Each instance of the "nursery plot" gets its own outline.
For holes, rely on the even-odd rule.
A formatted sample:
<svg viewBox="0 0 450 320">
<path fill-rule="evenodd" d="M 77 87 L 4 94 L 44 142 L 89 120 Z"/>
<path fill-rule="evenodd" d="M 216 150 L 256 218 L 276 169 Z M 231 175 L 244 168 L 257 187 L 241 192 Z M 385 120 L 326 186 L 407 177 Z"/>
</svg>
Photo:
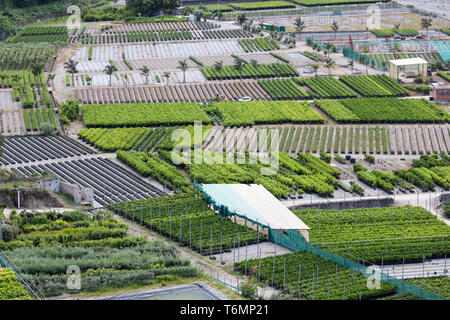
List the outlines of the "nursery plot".
<svg viewBox="0 0 450 320">
<path fill-rule="evenodd" d="M 2 152 L 0 159 L 0 163 L 7 165 L 17 164 L 56 159 L 80 156 L 94 153 L 95 152 L 74 140 L 65 136 L 43 137 L 45 136 L 36 136 L 34 137 L 6 138 L 3 145 L 0 149 Z"/>
<path fill-rule="evenodd" d="M 178 30 L 148 31 L 116 32 L 107 31 L 106 33 L 98 35 L 97 34 L 91 35 L 86 34 L 79 39 L 72 38 L 72 42 L 81 41 L 82 44 L 92 44 L 96 45 L 101 44 L 115 44 L 119 43 L 160 42 L 180 41 L 203 40 L 241 39 L 246 38 L 251 38 L 254 36 L 247 31 L 236 29 L 234 30 L 206 30 L 202 31 Z"/>
<path fill-rule="evenodd" d="M 147 79 L 139 72 L 126 72 L 113 74 L 111 78 L 111 86 L 124 86 L 145 85 L 147 80 L 148 85 L 166 82 L 166 78 L 163 77 L 163 71 L 159 72 L 150 72 Z M 184 73 L 181 71 L 173 71 L 169 72 L 170 76 L 170 82 L 174 83 L 183 83 L 184 80 L 189 83 L 198 82 L 205 82 L 205 78 L 202 72 L 198 70 L 189 70 Z M 91 74 L 90 76 L 92 80 L 90 86 L 99 87 L 109 86 L 110 82 L 110 77 L 105 74 Z M 75 87 L 89 86 L 85 80 L 86 74 L 75 75 L 74 79 Z M 127 78 L 124 77 L 125 74 Z"/>
<path fill-rule="evenodd" d="M 186 21 L 184 22 L 169 22 L 147 23 L 136 23 L 122 24 L 115 26 L 113 26 L 110 30 L 114 32 L 120 32 L 143 31 L 149 31 L 172 30 L 207 30 L 214 29 L 219 27 L 219 25 L 209 22 L 200 22 Z"/>
<path fill-rule="evenodd" d="M 219 253 L 233 248 L 233 243 L 237 244 L 239 240 L 241 245 L 245 243 L 251 244 L 267 240 L 266 236 L 242 225 L 235 223 L 230 218 L 220 218 L 217 213 L 208 208 L 203 199 L 195 199 L 192 194 L 186 193 L 182 193 L 171 196 L 154 199 L 139 200 L 134 202 L 137 211 L 134 220 L 140 222 L 141 206 L 142 208 L 142 224 L 148 228 L 152 229 L 179 243 L 184 246 L 188 246 L 200 253 L 206 255 Z M 122 202 L 111 205 L 112 210 L 133 221 L 131 202 Z"/>
<path fill-rule="evenodd" d="M 252 60 L 256 60 L 260 64 L 267 64 L 278 63 L 281 61 L 269 54 L 261 53 L 255 53 L 251 54 L 242 54 L 238 56 L 249 63 Z M 223 65 L 233 65 L 235 62 L 235 57 L 231 56 L 204 56 L 199 59 L 203 64 L 205 66 L 213 66 L 216 62 L 221 61 L 223 62 Z"/>
<path fill-rule="evenodd" d="M 17 102 L 13 100 L 12 95 L 12 90 L 0 90 L 0 111 L 7 110 L 15 110 L 22 109 L 22 107 L 20 101 Z"/>
<path fill-rule="evenodd" d="M 31 278 L 46 297 L 75 293 L 67 285 L 67 269 L 74 265 L 78 266 L 83 278 L 82 282 L 81 291 L 88 292 L 101 290 L 106 287 L 118 289 L 131 285 L 144 286 L 175 278 L 187 278 L 197 276 L 197 269 L 190 265 L 190 262 L 178 257 L 174 247 L 167 245 L 160 241 L 149 241 L 145 237 L 131 236 L 127 235 L 128 226 L 113 219 L 112 214 L 102 211 L 93 212 L 73 211 L 58 213 L 53 211 L 44 213 L 28 212 L 20 213 L 18 219 L 20 232 L 14 241 L 1 242 L 1 247 L 21 272 Z M 23 299 L 21 292 L 17 291 L 16 299 Z"/>
<path fill-rule="evenodd" d="M 288 52 L 286 53 L 281 53 L 280 55 L 288 59 L 290 61 L 288 62 L 292 64 L 295 66 L 315 63 L 313 60 L 305 56 L 300 53 L 292 52 Z"/>
<path fill-rule="evenodd" d="M 166 193 L 138 176 L 134 173 L 118 164 L 110 160 L 101 158 L 94 158 L 90 159 L 66 161 L 62 162 L 19 167 L 15 169 L 24 174 L 40 173 L 46 171 L 54 174 L 65 181 L 83 186 L 94 190 L 94 198 L 100 205 L 106 205 L 117 201 L 139 199 L 166 195 Z"/>
<path fill-rule="evenodd" d="M 450 153 L 450 146 L 449 127 L 446 125 L 409 126 L 405 125 L 400 126 L 368 125 L 354 125 L 320 126 L 316 125 L 302 126 L 290 125 L 287 127 L 280 127 L 268 126 L 267 129 L 279 128 L 280 138 L 281 140 L 285 131 L 288 132 L 291 128 L 298 128 L 290 139 L 288 134 L 279 147 L 284 151 L 292 153 L 294 155 L 299 152 L 304 152 L 319 153 L 319 152 L 348 154 L 363 154 L 367 153 L 380 154 L 414 155 L 425 154 L 434 152 L 431 148 L 426 148 L 425 145 L 432 145 L 432 141 L 429 133 L 431 129 L 434 135 L 433 139 L 437 147 L 435 152 Z M 204 142 L 203 147 L 212 150 L 216 150 L 221 145 L 219 141 L 209 138 Z M 245 128 L 239 127 L 230 129 L 236 131 L 241 129 L 240 139 L 244 140 L 246 136 Z M 246 149 L 246 145 L 238 143 L 237 147 L 239 151 Z M 223 129 L 216 128 L 224 133 Z M 429 135 L 424 135 L 425 131 Z"/>
<path fill-rule="evenodd" d="M 238 41 L 234 40 L 223 40 L 221 41 L 206 41 L 162 44 L 158 43 L 154 45 L 150 44 L 144 44 L 113 46 L 96 46 L 93 48 L 92 61 L 97 61 L 122 60 L 122 51 L 128 60 L 146 59 L 175 58 L 186 59 L 190 56 L 199 57 L 197 56 L 242 54 L 244 51 Z M 75 52 L 73 59 L 81 62 L 88 61 L 88 55 L 89 47 L 85 46 Z"/>
<path fill-rule="evenodd" d="M 217 98 L 221 100 L 237 100 L 245 96 L 248 96 L 255 100 L 267 100 L 271 98 L 269 96 L 256 81 L 228 81 L 226 82 L 204 83 L 193 84 L 161 85 L 123 88 L 125 87 L 113 88 L 109 87 L 103 88 L 82 88 L 76 90 L 76 97 L 84 103 L 94 104 L 115 103 L 148 102 L 199 102 L 206 101 Z M 135 98 L 138 91 L 140 94 L 140 99 Z"/>
<path fill-rule="evenodd" d="M 310 236 L 311 244 L 341 255 L 345 254 L 351 260 L 362 259 L 379 264 L 383 258 L 384 263 L 401 263 L 403 258 L 407 261 L 422 261 L 423 255 L 427 258 L 433 258 L 442 257 L 449 252 L 450 240 L 450 227 L 438 219 L 431 213 L 420 207 L 389 207 L 385 208 L 363 208 L 343 210 L 332 210 L 302 209 L 295 212 L 311 229 Z"/>
<path fill-rule="evenodd" d="M 251 273 L 253 277 L 259 278 L 273 285 L 276 289 L 285 290 L 292 295 L 301 300 L 367 300 L 386 295 L 395 294 L 395 286 L 382 282 L 379 289 L 369 289 L 367 285 L 367 279 L 363 274 L 356 272 L 330 261 L 325 259 L 314 253 L 305 251 L 299 251 L 299 252 L 260 259 L 251 259 L 244 261 L 235 264 L 236 269 L 242 273 L 247 275 Z"/>
<path fill-rule="evenodd" d="M 19 135 L 26 134 L 26 128 L 24 119 L 22 111 L 6 111 L 1 113 L 1 131 L 4 136 Z"/>
</svg>

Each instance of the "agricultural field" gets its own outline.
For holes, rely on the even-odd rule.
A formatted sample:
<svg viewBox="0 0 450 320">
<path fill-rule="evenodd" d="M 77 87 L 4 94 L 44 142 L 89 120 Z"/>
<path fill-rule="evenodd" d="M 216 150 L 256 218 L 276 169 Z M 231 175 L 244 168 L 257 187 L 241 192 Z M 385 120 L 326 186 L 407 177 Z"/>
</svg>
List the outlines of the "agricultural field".
<svg viewBox="0 0 450 320">
<path fill-rule="evenodd" d="M 230 250 L 239 240 L 241 244 L 251 244 L 266 241 L 267 237 L 256 231 L 236 223 L 227 218 L 220 218 L 217 213 L 211 210 L 207 207 L 202 199 L 196 199 L 192 193 L 181 193 L 176 195 L 154 199 L 135 201 L 133 203 L 125 202 L 116 203 L 111 206 L 111 210 L 130 220 L 138 222 L 148 228 L 158 232 L 176 242 L 178 242 L 182 245 L 193 249 L 204 255 L 210 255 Z M 136 212 L 132 208 L 136 208 Z"/>
<path fill-rule="evenodd" d="M 15 273 L 10 269 L 6 268 L 2 268 L 0 271 L 0 300 L 29 300 L 33 298 L 26 290 L 24 286 L 18 279 Z"/>
<path fill-rule="evenodd" d="M 248 96 L 255 100 L 269 100 L 269 96 L 256 80 L 247 80 L 245 81 L 232 81 L 212 83 L 210 82 L 205 83 L 177 84 L 147 86 L 119 87 L 114 88 L 110 87 L 100 88 L 81 88 L 76 90 L 76 97 L 85 104 L 105 104 L 128 103 L 191 102 L 201 102 L 213 100 L 217 98 L 229 100 L 236 100 L 243 96 Z"/>
<path fill-rule="evenodd" d="M 383 123 L 433 123 L 446 122 L 448 119 L 448 114 L 438 106 L 424 99 L 407 99 L 385 98 L 367 98 L 363 99 L 348 99 L 336 100 L 328 102 L 315 102 L 319 107 L 323 106 L 322 110 L 326 112 L 334 119 L 339 122 Z"/>
<path fill-rule="evenodd" d="M 261 65 L 254 66 L 250 64 L 244 64 L 241 70 L 237 70 L 235 66 L 223 66 L 221 71 L 216 70 L 214 66 L 212 67 L 202 67 L 202 71 L 208 80 L 216 80 L 246 78 L 265 78 L 278 76 L 279 77 L 288 77 L 299 76 L 298 71 L 288 64 L 274 63 L 275 64 Z"/>
<path fill-rule="evenodd" d="M 370 208 L 366 209 L 361 208 L 345 210 L 314 210 L 306 209 L 294 211 L 311 229 L 310 236 L 311 244 L 346 257 L 351 260 L 362 259 L 375 263 L 380 264 L 382 259 L 387 264 L 402 263 L 404 257 L 405 261 L 422 261 L 423 256 L 430 258 L 444 257 L 449 251 L 450 239 L 450 227 L 438 219 L 431 213 L 420 207 L 405 207 Z"/>
<path fill-rule="evenodd" d="M 335 5 L 346 4 L 361 3 L 367 3 L 384 2 L 388 2 L 389 0 L 376 1 L 374 0 L 292 0 L 294 3 L 306 6 L 314 6 Z"/>
<path fill-rule="evenodd" d="M 404 96 L 408 95 L 408 91 L 384 74 L 380 75 L 374 76 L 341 76 L 340 79 L 345 83 L 363 96 L 366 97 L 376 97 L 399 96 Z"/>
<path fill-rule="evenodd" d="M 269 130 L 278 129 L 280 138 L 279 145 L 280 151 L 287 152 L 295 156 L 299 152 L 308 152 L 316 154 L 322 152 L 329 153 L 352 154 L 407 155 L 415 155 L 450 152 L 450 143 L 449 130 L 446 125 L 407 125 L 344 125 L 330 126 L 310 125 L 306 126 L 294 125 L 278 127 L 269 126 L 263 127 Z M 230 129 L 229 135 L 239 137 L 236 146 L 236 150 L 240 151 L 248 149 L 247 141 L 251 141 L 256 131 L 249 127 L 239 127 Z M 218 139 L 217 131 L 225 135 L 225 129 L 214 127 L 210 135 L 206 137 L 203 147 L 213 150 L 223 147 L 223 143 Z M 321 104 L 328 100 L 320 100 Z"/>
<path fill-rule="evenodd" d="M 261 2 L 253 2 L 247 3 L 249 2 L 239 3 L 233 3 L 229 4 L 229 6 L 237 10 L 253 10 L 272 9 L 287 8 L 291 8 L 295 7 L 295 4 L 289 2 L 283 1 L 263 1 Z"/>
<path fill-rule="evenodd" d="M 190 124 L 196 121 L 201 121 L 205 123 L 209 123 L 210 119 L 202 109 L 196 103 L 186 103 L 156 104 L 109 104 L 104 106 L 98 105 L 83 105 L 83 120 L 87 127 L 112 127 L 135 126 L 140 126 L 144 125 L 148 126 L 157 125 L 173 125 Z"/>
<path fill-rule="evenodd" d="M 258 124 L 271 123 L 282 123 L 286 122 L 293 123 L 323 123 L 323 118 L 313 111 L 308 102 L 268 101 L 254 101 L 244 104 L 237 102 L 225 102 L 215 103 L 208 107 L 208 112 L 217 115 L 221 120 L 224 126 L 237 126 Z"/>
<path fill-rule="evenodd" d="M 367 279 L 361 273 L 352 271 L 351 270 L 324 259 L 317 255 L 306 251 L 302 251 L 295 253 L 259 259 L 253 259 L 243 262 L 236 263 L 236 269 L 242 273 L 250 274 L 254 277 L 267 282 L 276 288 L 285 290 L 293 296 L 301 300 L 366 300 L 393 294 L 395 293 L 395 286 L 383 282 L 380 289 L 373 290 L 367 289 Z"/>
<path fill-rule="evenodd" d="M 8 256 L 23 273 L 33 279 L 47 297 L 75 292 L 67 288 L 67 268 L 72 265 L 77 265 L 80 269 L 83 280 L 82 291 L 87 292 L 97 291 L 107 287 L 113 287 L 118 288 L 128 286 L 131 282 L 135 284 L 146 285 L 179 278 L 197 277 L 197 270 L 191 266 L 189 261 L 181 259 L 176 255 L 175 248 L 166 245 L 160 241 L 154 241 L 150 242 L 143 237 L 126 236 L 127 226 L 113 219 L 111 213 L 99 212 L 92 214 L 80 211 L 72 211 L 64 213 L 49 212 L 39 213 L 28 212 L 15 215 L 12 219 L 21 230 L 9 241 L 0 241 L 0 247 L 7 252 Z M 26 291 L 16 288 L 12 293 L 16 293 L 18 298 L 27 298 Z"/>
</svg>

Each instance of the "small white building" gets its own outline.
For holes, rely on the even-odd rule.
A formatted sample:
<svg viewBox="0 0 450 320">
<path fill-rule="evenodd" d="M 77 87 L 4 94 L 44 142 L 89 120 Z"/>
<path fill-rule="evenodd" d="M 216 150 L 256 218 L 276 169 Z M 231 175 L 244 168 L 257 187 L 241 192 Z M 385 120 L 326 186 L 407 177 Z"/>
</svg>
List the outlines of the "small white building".
<svg viewBox="0 0 450 320">
<path fill-rule="evenodd" d="M 390 78 L 397 80 L 399 77 L 401 71 L 403 73 L 403 77 L 415 77 L 419 74 L 421 78 L 425 79 L 427 76 L 427 68 L 428 64 L 427 61 L 421 58 L 409 58 L 407 59 L 390 60 Z"/>
</svg>

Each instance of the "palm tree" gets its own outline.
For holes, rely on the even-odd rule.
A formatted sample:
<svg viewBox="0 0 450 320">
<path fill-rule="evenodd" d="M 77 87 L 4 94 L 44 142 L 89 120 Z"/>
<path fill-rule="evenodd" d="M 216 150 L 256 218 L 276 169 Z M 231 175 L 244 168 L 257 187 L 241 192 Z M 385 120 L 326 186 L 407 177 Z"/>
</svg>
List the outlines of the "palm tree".
<svg viewBox="0 0 450 320">
<path fill-rule="evenodd" d="M 242 79 L 243 63 L 242 59 L 238 58 L 235 58 L 234 63 L 234 68 L 239 72 L 240 76 L 241 80 Z"/>
<path fill-rule="evenodd" d="M 79 62 L 71 59 L 69 61 L 64 63 L 66 69 L 68 73 L 70 73 L 72 76 L 72 86 L 74 86 L 74 74 L 77 73 L 78 73 L 77 66 Z"/>
<path fill-rule="evenodd" d="M 117 68 L 113 65 L 111 63 L 107 65 L 103 71 L 105 73 L 108 75 L 109 75 L 110 79 L 110 84 L 109 84 L 111 87 L 112 83 L 112 76 L 115 71 L 117 71 Z"/>
<path fill-rule="evenodd" d="M 305 21 L 303 21 L 301 17 L 299 17 L 295 19 L 294 26 L 296 27 L 296 31 L 299 32 L 300 36 L 300 41 L 301 39 L 301 35 L 302 31 L 306 28 Z"/>
<path fill-rule="evenodd" d="M 354 66 L 354 61 L 353 60 L 349 60 L 347 64 L 351 67 L 351 74 L 353 74 Z"/>
<path fill-rule="evenodd" d="M 183 83 L 185 83 L 185 73 L 188 68 L 188 63 L 187 65 L 186 59 L 183 61 L 178 61 L 179 65 L 176 67 L 179 69 L 183 72 Z"/>
<path fill-rule="evenodd" d="M 421 21 L 421 26 L 422 28 L 427 30 L 427 38 L 428 36 L 428 30 L 432 25 L 432 19 L 430 18 L 422 18 Z"/>
<path fill-rule="evenodd" d="M 163 75 L 164 78 L 165 76 L 166 80 L 166 81 L 167 86 L 169 81 L 170 75 L 170 73 L 168 72 L 164 72 Z"/>
<path fill-rule="evenodd" d="M 258 61 L 256 59 L 252 59 L 251 58 L 250 63 L 257 71 L 257 75 L 256 73 L 255 78 L 257 78 L 258 77 L 259 65 Z"/>
<path fill-rule="evenodd" d="M 317 76 L 317 72 L 320 66 L 318 65 L 320 64 L 313 64 L 309 66 L 314 70 L 315 76 Z"/>
<path fill-rule="evenodd" d="M 218 61 L 214 63 L 213 68 L 215 72 L 219 74 L 220 80 L 222 80 L 223 61 L 221 60 L 222 61 Z"/>
<path fill-rule="evenodd" d="M 150 70 L 147 65 L 145 65 L 138 70 L 141 71 L 141 75 L 143 75 L 145 77 L 146 81 L 146 86 L 148 83 L 148 78 L 150 71 Z"/>
<path fill-rule="evenodd" d="M 332 48 L 333 44 L 329 43 L 325 43 L 324 46 L 326 50 L 326 55 L 328 56 Z"/>
<path fill-rule="evenodd" d="M 329 76 L 331 76 L 331 70 L 334 66 L 335 62 L 331 59 L 329 58 L 325 60 L 325 64 L 327 65 L 324 65 L 328 68 L 329 72 Z"/>
<path fill-rule="evenodd" d="M 242 13 L 238 15 L 237 19 L 237 23 L 242 27 L 245 22 L 247 19 L 245 14 L 243 13 Z"/>
<path fill-rule="evenodd" d="M 337 21 L 333 21 L 333 23 L 331 27 L 331 28 L 334 33 L 334 38 L 336 41 L 336 36 L 339 29 L 339 26 Z"/>
</svg>

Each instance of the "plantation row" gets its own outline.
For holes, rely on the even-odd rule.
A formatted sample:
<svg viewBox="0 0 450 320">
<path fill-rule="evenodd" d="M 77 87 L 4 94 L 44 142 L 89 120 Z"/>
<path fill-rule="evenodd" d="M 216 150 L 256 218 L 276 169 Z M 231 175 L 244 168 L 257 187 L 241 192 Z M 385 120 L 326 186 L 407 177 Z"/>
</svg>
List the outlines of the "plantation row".
<svg viewBox="0 0 450 320">
<path fill-rule="evenodd" d="M 29 300 L 33 298 L 30 295 L 26 290 L 24 286 L 18 279 L 15 273 L 11 269 L 5 268 L 0 268 L 0 300 Z"/>
<path fill-rule="evenodd" d="M 160 156 L 167 161 L 176 161 L 181 163 L 189 173 L 190 178 L 197 183 L 220 184 L 224 184 L 243 183 L 248 184 L 253 183 L 262 185 L 276 197 L 283 198 L 293 195 L 305 192 L 318 194 L 325 197 L 333 195 L 335 188 L 339 187 L 343 187 L 336 178 L 339 176 L 340 172 L 323 161 L 309 154 L 299 154 L 296 160 L 285 153 L 280 153 L 279 159 L 280 167 L 276 174 L 270 175 L 262 175 L 261 173 L 266 170 L 271 170 L 264 161 L 269 159 L 247 158 L 245 164 L 236 164 L 236 158 L 233 163 L 226 162 L 226 159 L 219 156 L 211 159 L 207 152 L 201 154 L 206 163 L 198 164 L 193 163 L 184 155 L 180 155 L 180 159 L 174 159 L 170 151 L 159 150 Z M 273 136 L 266 136 L 268 145 Z"/>
<path fill-rule="evenodd" d="M 368 300 L 389 295 L 395 294 L 396 290 L 395 286 L 382 282 L 379 289 L 368 289 L 367 282 L 367 278 L 362 274 L 351 270 L 324 259 L 313 253 L 305 251 L 299 251 L 299 252 L 260 259 L 252 259 L 235 264 L 236 269 L 244 274 L 251 274 L 251 276 L 267 282 L 274 287 L 280 290 L 285 290 L 291 295 L 301 300 Z"/>
<path fill-rule="evenodd" d="M 389 77 L 384 74 L 381 75 L 375 75 L 345 76 L 341 76 L 340 79 L 341 80 L 353 89 L 365 97 L 377 97 L 400 96 L 407 96 L 409 92 Z"/>
<path fill-rule="evenodd" d="M 171 140 L 175 130 L 180 129 L 187 130 L 191 136 L 191 146 L 194 146 L 194 138 L 193 125 L 185 127 L 157 128 L 146 128 L 142 127 L 136 128 L 116 128 L 112 129 L 102 128 L 93 128 L 89 129 L 85 128 L 78 132 L 78 136 L 90 144 L 105 152 L 120 150 L 130 150 L 145 151 L 149 152 L 157 148 L 161 148 L 170 150 L 175 146 L 185 146 L 181 144 L 182 137 L 176 141 Z M 211 125 L 201 126 L 204 132 L 203 137 L 211 129 Z M 199 143 L 200 145 L 203 141 L 202 139 Z"/>
<path fill-rule="evenodd" d="M 123 103 L 134 103 L 147 102 L 151 103 L 160 102 L 201 102 L 213 100 L 217 98 L 229 100 L 237 100 L 241 97 L 248 96 L 255 100 L 267 100 L 271 97 L 262 89 L 256 81 L 226 81 L 228 82 L 215 83 L 211 82 L 194 84 L 187 84 L 142 86 L 107 88 L 82 88 L 76 90 L 76 95 L 79 100 L 86 104 Z"/>
<path fill-rule="evenodd" d="M 172 125 L 192 124 L 195 121 L 201 121 L 205 123 L 210 123 L 210 120 L 206 113 L 195 103 L 156 103 L 152 104 L 119 104 L 97 105 L 83 105 L 82 109 L 84 122 L 87 127 L 94 127 L 98 126 L 103 127 L 132 126 Z"/>
<path fill-rule="evenodd" d="M 238 39 L 238 41 L 245 53 L 259 52 L 264 51 L 268 51 L 272 50 L 279 49 L 279 47 L 275 40 L 270 41 L 264 38 L 257 38 L 255 39 Z"/>
<path fill-rule="evenodd" d="M 217 70 L 214 66 L 210 67 L 202 67 L 201 69 L 205 76 L 208 80 L 212 80 L 252 78 L 283 77 L 291 77 L 299 75 L 298 71 L 293 67 L 291 65 L 278 63 L 271 64 L 263 64 L 255 66 L 248 64 L 242 64 L 242 70 L 238 70 L 234 65 L 223 66 L 221 70 Z"/>
<path fill-rule="evenodd" d="M 12 93 L 12 97 L 14 101 L 20 101 L 23 107 L 28 108 L 34 106 L 42 105 L 51 106 L 51 100 L 46 83 L 44 74 L 42 71 L 39 75 L 35 75 L 30 71 L 8 71 L 0 73 L 0 82 L 2 87 L 13 88 Z"/>
<path fill-rule="evenodd" d="M 43 137 L 45 136 L 26 136 L 28 137 L 14 138 L 6 138 L 1 149 L 3 152 L 0 158 L 0 164 L 9 165 L 19 163 L 27 163 L 37 161 L 49 160 L 93 154 L 94 152 L 81 144 L 65 136 Z M 26 149 L 26 153 L 22 152 Z"/>
<path fill-rule="evenodd" d="M 129 20 L 126 24 L 112 25 L 114 26 L 110 29 L 114 32 L 122 32 L 145 31 L 153 31 L 176 30 L 209 30 L 219 28 L 220 26 L 216 24 L 209 22 L 199 21 L 197 22 L 191 21 L 183 18 L 178 21 L 138 21 L 134 22 Z M 148 19 L 148 17 L 144 17 L 146 18 L 141 19 Z M 173 19 L 173 17 L 170 18 Z"/>
<path fill-rule="evenodd" d="M 81 292 L 89 292 L 101 290 L 106 287 L 113 288 L 120 288 L 131 284 L 143 286 L 177 279 L 198 276 L 195 268 L 191 266 L 189 261 L 180 259 L 176 254 L 175 248 L 170 247 L 159 241 L 150 242 L 143 237 L 126 237 L 127 226 L 114 220 L 111 214 L 99 212 L 93 214 L 84 212 L 73 211 L 64 213 L 47 212 L 41 213 L 22 213 L 18 215 L 13 215 L 12 222 L 20 232 L 12 232 L 9 241 L 0 241 L 0 246 L 23 273 L 34 280 L 46 296 L 56 296 L 66 293 L 74 293 L 79 291 L 73 291 L 67 288 L 67 271 L 69 267 L 75 265 L 80 268 L 82 280 Z"/>
<path fill-rule="evenodd" d="M 158 197 L 166 194 L 167 189 L 162 187 L 158 187 L 144 180 L 133 172 L 110 160 L 99 157 L 82 160 L 76 160 L 18 167 L 12 170 L 24 175 L 30 175 L 34 173 L 42 174 L 44 171 L 55 175 L 59 177 L 64 181 L 74 184 L 93 189 L 94 193 L 94 200 L 100 204 L 105 206 L 113 202 L 154 197 Z"/>
<path fill-rule="evenodd" d="M 237 3 L 233 3 L 229 4 L 229 6 L 237 10 L 256 10 L 269 9 L 290 8 L 294 8 L 296 5 L 292 3 L 285 1 L 262 1 L 258 2 L 254 2 L 248 3 L 249 2 Z"/>
<path fill-rule="evenodd" d="M 419 35 L 418 31 L 413 29 L 398 29 L 392 30 L 394 29 L 372 29 L 374 30 L 369 30 L 377 37 L 391 37 L 395 35 L 395 33 L 401 36 L 410 37 L 416 36 Z"/>
<path fill-rule="evenodd" d="M 27 131 L 39 131 L 43 123 L 51 123 L 56 131 L 58 127 L 53 109 L 49 108 L 42 108 L 40 109 L 24 109 L 23 112 L 26 130 Z"/>
<path fill-rule="evenodd" d="M 318 115 L 310 106 L 308 102 L 274 101 L 252 101 L 247 103 L 235 102 L 224 102 L 214 103 L 207 107 L 207 113 L 216 115 L 220 119 L 224 126 L 238 126 L 271 123 L 323 123 L 323 118 Z"/>
<path fill-rule="evenodd" d="M 423 126 L 419 127 L 379 126 L 290 126 L 279 129 L 279 144 L 280 150 L 292 154 L 297 154 L 298 152 L 356 154 L 364 153 L 371 154 L 411 154 L 450 153 L 450 146 L 449 129 L 445 126 Z M 248 128 L 240 127 L 231 130 L 228 135 L 238 137 L 237 150 L 245 150 L 248 146 L 246 140 L 251 141 L 256 132 Z M 219 139 L 219 132 L 226 133 L 214 127 L 212 133 L 207 137 L 203 146 L 209 149 L 214 150 L 227 147 Z M 270 127 L 266 129 L 275 129 Z M 267 147 L 262 149 L 266 151 Z"/>
<path fill-rule="evenodd" d="M 188 246 L 202 254 L 213 254 L 228 251 L 235 246 L 254 243 L 266 240 L 266 236 L 258 232 L 236 223 L 227 218 L 220 218 L 217 213 L 208 208 L 203 200 L 199 199 L 195 199 L 193 195 L 188 193 L 183 193 L 172 196 L 148 199 L 131 202 L 114 203 L 110 209 L 129 219 L 146 226 L 146 227 L 157 231 L 184 246 Z"/>
<path fill-rule="evenodd" d="M 310 235 L 311 244 L 341 255 L 345 254 L 351 260 L 363 259 L 379 265 L 383 258 L 384 264 L 401 264 L 404 257 L 405 262 L 421 261 L 424 254 L 426 259 L 443 257 L 449 252 L 450 240 L 450 227 L 422 208 L 405 206 L 401 207 L 371 208 L 363 209 L 333 210 L 301 209 L 294 213 L 311 228 Z"/>
<path fill-rule="evenodd" d="M 47 44 L 9 44 L 3 43 L 5 44 L 0 44 L 0 70 L 22 70 L 29 69 L 32 64 L 35 63 L 46 65 L 45 64 L 54 53 L 54 46 Z"/>
<path fill-rule="evenodd" d="M 190 40 L 214 40 L 229 39 L 250 38 L 254 35 L 243 30 L 205 30 L 201 31 L 193 30 L 162 30 L 158 31 L 137 31 L 115 32 L 110 32 L 108 31 L 103 34 L 98 35 L 82 34 L 70 37 L 69 43 L 81 42 L 83 44 L 102 44 L 125 43 L 152 42 Z"/>
<path fill-rule="evenodd" d="M 316 106 L 320 108 L 336 121 L 342 123 L 358 122 L 371 123 L 393 123 L 397 122 L 414 123 L 432 123 L 447 122 L 449 118 L 448 114 L 438 106 L 424 99 L 407 99 L 385 98 L 367 98 L 363 99 L 324 100 L 315 101 Z"/>
</svg>

